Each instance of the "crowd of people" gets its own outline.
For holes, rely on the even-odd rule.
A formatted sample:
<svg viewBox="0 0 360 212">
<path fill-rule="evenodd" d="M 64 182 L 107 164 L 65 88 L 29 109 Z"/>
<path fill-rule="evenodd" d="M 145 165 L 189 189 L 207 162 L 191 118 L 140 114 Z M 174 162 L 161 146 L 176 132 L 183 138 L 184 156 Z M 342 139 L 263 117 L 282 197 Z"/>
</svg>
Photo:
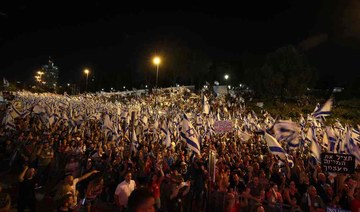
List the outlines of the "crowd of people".
<svg viewBox="0 0 360 212">
<path fill-rule="evenodd" d="M 302 144 L 295 148 L 289 148 L 282 142 L 283 147 L 292 160 L 292 165 L 287 159 L 283 160 L 269 150 L 264 133 L 274 134 L 272 127 L 276 121 L 271 115 L 265 112 L 257 115 L 235 96 L 216 97 L 206 92 L 211 111 L 203 114 L 204 98 L 185 89 L 161 90 L 154 94 L 138 95 L 86 95 L 79 97 L 73 97 L 49 94 L 18 93 L 6 112 L 0 131 L 1 176 L 15 174 L 18 179 L 13 185 L 17 190 L 17 194 L 12 194 L 1 188 L 2 181 L 0 176 L 0 211 L 10 211 L 12 207 L 20 211 L 41 211 L 39 201 L 46 198 L 52 202 L 46 211 L 106 211 L 98 208 L 99 202 L 110 204 L 107 211 L 244 211 L 324 211 L 328 208 L 355 211 L 360 210 L 360 176 L 357 168 L 353 174 L 330 173 L 321 169 L 321 164 L 311 161 L 310 145 Z M 200 143 L 199 153 L 189 146 L 189 141 L 181 136 L 182 114 L 187 114 Z M 230 120 L 233 124 L 233 130 L 225 132 L 216 132 L 213 127 L 215 120 Z M 317 136 L 321 144 L 321 134 L 317 133 Z M 311 124 L 304 123 L 304 130 Z M 321 145 L 322 151 L 327 151 L 325 146 Z M 300 119 L 297 123 L 302 124 Z"/>
</svg>

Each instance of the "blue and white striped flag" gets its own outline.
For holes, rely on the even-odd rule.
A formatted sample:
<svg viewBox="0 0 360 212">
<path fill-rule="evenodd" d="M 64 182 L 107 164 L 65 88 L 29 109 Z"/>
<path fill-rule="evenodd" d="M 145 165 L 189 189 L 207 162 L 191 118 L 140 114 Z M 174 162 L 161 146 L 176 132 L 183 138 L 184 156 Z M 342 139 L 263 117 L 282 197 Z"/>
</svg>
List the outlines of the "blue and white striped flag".
<svg viewBox="0 0 360 212">
<path fill-rule="evenodd" d="M 164 120 L 161 125 L 161 129 L 160 129 L 163 134 L 164 134 L 164 138 L 163 143 L 166 147 L 170 147 L 171 145 L 170 133 L 169 130 L 168 125 L 166 120 Z"/>
<path fill-rule="evenodd" d="M 324 149 L 329 150 L 330 143 L 326 132 L 324 131 L 321 145 Z"/>
<path fill-rule="evenodd" d="M 310 141 L 311 142 L 310 147 L 310 151 L 312 156 L 315 158 L 318 163 L 320 163 L 321 159 L 320 157 L 321 153 L 321 148 L 317 140 L 316 135 L 315 129 L 314 127 L 310 127 L 306 139 Z"/>
<path fill-rule="evenodd" d="M 294 164 L 291 158 L 285 151 L 274 137 L 267 133 L 265 133 L 265 139 L 267 143 L 269 152 L 278 157 L 283 162 L 287 160 L 291 168 Z"/>
<path fill-rule="evenodd" d="M 348 154 L 351 154 L 355 156 L 355 158 L 356 166 L 360 164 L 360 150 L 358 146 L 355 142 L 353 138 L 352 132 L 349 128 L 346 134 L 346 140 L 345 149 Z"/>
<path fill-rule="evenodd" d="M 355 144 L 359 144 L 360 142 L 360 132 L 357 130 L 353 128 L 352 131 L 352 136 L 351 134 L 352 139 L 355 141 Z"/>
<path fill-rule="evenodd" d="M 306 122 L 302 114 L 300 114 L 300 116 L 299 123 L 302 129 L 305 128 Z"/>
<path fill-rule="evenodd" d="M 331 97 L 330 100 L 329 98 L 321 108 L 317 105 L 317 106 L 312 114 L 312 116 L 316 119 L 320 119 L 326 116 L 329 116 L 330 115 L 333 102 L 333 100 Z"/>
<path fill-rule="evenodd" d="M 131 148 L 131 152 L 134 152 L 136 155 L 137 151 L 137 150 L 139 146 L 139 145 L 135 129 L 134 127 L 132 134 L 132 138 L 130 142 L 132 142 Z"/>
<path fill-rule="evenodd" d="M 288 144 L 289 148 L 294 148 L 298 147 L 300 143 L 298 138 L 300 130 L 296 123 L 286 120 L 281 120 L 277 122 L 276 122 L 273 127 L 276 139 L 279 141 L 284 141 Z"/>
<path fill-rule="evenodd" d="M 196 153 L 200 155 L 200 148 L 199 137 L 197 132 L 186 115 L 187 114 L 183 114 L 182 124 L 181 127 L 180 134 L 183 140 L 185 140 L 187 143 L 188 148 L 189 148 Z"/>
<path fill-rule="evenodd" d="M 326 127 L 326 134 L 328 141 L 328 151 L 330 152 L 334 152 L 335 150 L 335 148 L 337 140 L 335 136 L 334 130 L 330 127 Z"/>
</svg>

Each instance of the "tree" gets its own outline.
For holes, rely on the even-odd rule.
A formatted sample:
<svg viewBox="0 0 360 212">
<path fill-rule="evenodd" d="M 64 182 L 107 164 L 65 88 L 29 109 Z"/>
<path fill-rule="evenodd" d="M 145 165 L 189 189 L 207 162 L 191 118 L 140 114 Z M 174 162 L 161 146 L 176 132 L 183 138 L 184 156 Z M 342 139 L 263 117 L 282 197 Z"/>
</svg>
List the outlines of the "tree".
<svg viewBox="0 0 360 212">
<path fill-rule="evenodd" d="M 258 66 L 247 68 L 245 73 L 251 73 L 251 79 L 247 78 L 249 84 L 259 97 L 275 97 L 277 96 L 282 98 L 287 97 L 301 96 L 301 95 L 305 94 L 307 88 L 313 86 L 316 76 L 316 69 L 310 65 L 306 57 L 298 51 L 295 47 L 290 45 L 291 46 L 282 47 L 271 53 L 267 54 L 262 66 Z"/>
</svg>

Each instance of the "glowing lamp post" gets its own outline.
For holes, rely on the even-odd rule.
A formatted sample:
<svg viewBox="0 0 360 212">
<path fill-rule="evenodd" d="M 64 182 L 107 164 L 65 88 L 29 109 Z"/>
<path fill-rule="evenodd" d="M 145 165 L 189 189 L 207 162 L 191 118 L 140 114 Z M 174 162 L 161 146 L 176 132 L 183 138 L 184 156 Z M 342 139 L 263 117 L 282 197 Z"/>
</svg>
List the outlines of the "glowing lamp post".
<svg viewBox="0 0 360 212">
<path fill-rule="evenodd" d="M 88 76 L 90 72 L 88 69 L 85 69 L 84 72 L 86 75 L 86 90 L 87 92 L 88 82 Z"/>
<path fill-rule="evenodd" d="M 153 60 L 153 62 L 156 66 L 157 69 L 155 70 L 157 71 L 156 76 L 156 89 L 158 86 L 158 74 L 159 66 L 161 62 L 161 59 L 159 57 L 155 57 Z"/>
</svg>

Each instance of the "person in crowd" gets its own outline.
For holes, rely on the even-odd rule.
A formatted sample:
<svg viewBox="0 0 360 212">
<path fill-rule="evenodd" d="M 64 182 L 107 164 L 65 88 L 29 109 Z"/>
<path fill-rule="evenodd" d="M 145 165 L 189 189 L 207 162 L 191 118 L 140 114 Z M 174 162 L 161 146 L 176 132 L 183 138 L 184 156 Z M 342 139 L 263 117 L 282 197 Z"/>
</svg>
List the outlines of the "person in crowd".
<svg viewBox="0 0 360 212">
<path fill-rule="evenodd" d="M 290 205 L 293 210 L 300 207 L 301 196 L 296 186 L 296 185 L 295 181 L 290 181 L 290 183 L 288 187 L 284 189 L 284 204 L 289 205 Z"/>
<path fill-rule="evenodd" d="M 360 211 L 360 188 L 356 188 L 355 191 L 354 195 L 354 199 L 351 201 L 351 205 L 350 207 L 352 212 L 356 212 Z"/>
<path fill-rule="evenodd" d="M 3 193 L 2 187 L 0 184 L 0 212 L 6 212 L 10 211 L 11 207 L 11 198 L 9 194 L 4 192 Z"/>
<path fill-rule="evenodd" d="M 153 193 L 153 195 L 155 198 L 156 205 L 156 209 L 160 209 L 161 208 L 160 189 L 162 183 L 164 179 L 164 173 L 161 167 L 158 168 L 160 175 L 160 176 L 156 173 L 154 173 L 151 179 L 152 180 L 150 184 L 150 189 Z"/>
<path fill-rule="evenodd" d="M 155 206 L 156 205 L 155 198 L 150 190 L 144 187 L 136 189 L 130 194 L 130 195 L 128 199 L 128 212 L 154 212 L 156 211 Z"/>
<path fill-rule="evenodd" d="M 58 206 L 57 211 L 62 212 L 70 212 L 74 211 L 73 204 L 74 206 L 74 199 L 72 194 L 70 193 L 67 194 L 61 198 L 59 208 Z"/>
<path fill-rule="evenodd" d="M 132 174 L 131 172 L 127 172 L 125 175 L 125 180 L 123 181 L 116 187 L 114 199 L 116 205 L 120 211 L 124 211 L 127 207 L 128 199 L 130 195 L 134 190 L 136 188 L 136 184 L 134 180 L 132 180 Z"/>
<path fill-rule="evenodd" d="M 332 185 L 326 184 L 324 186 L 324 190 L 325 192 L 322 197 L 323 197 L 324 204 L 328 206 L 328 207 L 337 208 L 338 204 L 338 202 L 339 198 L 335 196 L 334 192 L 331 186 Z"/>
<path fill-rule="evenodd" d="M 183 181 L 178 184 L 174 183 L 177 181 L 173 181 L 172 187 L 171 190 L 171 194 L 169 198 L 168 210 L 177 211 L 182 211 L 184 207 L 183 201 L 184 203 L 184 197 L 189 193 L 191 186 L 189 185 L 191 185 L 190 181 L 184 182 L 186 181 Z"/>
<path fill-rule="evenodd" d="M 265 210 L 262 204 L 257 204 L 255 207 L 254 212 L 265 212 Z"/>
<path fill-rule="evenodd" d="M 95 203 L 98 196 L 101 194 L 103 190 L 103 186 L 104 182 L 102 177 L 98 177 L 90 181 L 90 182 L 87 187 L 85 197 L 86 207 L 88 212 L 90 212 L 92 207 Z"/>
<path fill-rule="evenodd" d="M 339 199 L 339 203 L 341 208 L 346 210 L 350 210 L 350 205 L 353 198 L 351 190 L 348 184 L 346 183 L 344 183 L 342 187 L 342 188 L 339 189 L 339 195 L 338 193 Z"/>
<path fill-rule="evenodd" d="M 55 195 L 54 200 L 58 202 L 62 200 L 62 199 L 65 195 L 70 194 L 73 196 L 73 205 L 70 206 L 74 209 L 78 207 L 78 195 L 77 184 L 82 181 L 86 179 L 92 175 L 98 173 L 97 169 L 92 171 L 78 178 L 74 178 L 71 174 L 65 176 L 64 180 L 57 186 Z"/>
<path fill-rule="evenodd" d="M 18 211 L 20 212 L 24 212 L 27 207 L 31 212 L 36 211 L 36 207 L 35 190 L 38 186 L 38 183 L 36 178 L 35 177 L 35 171 L 37 171 L 33 168 L 29 168 L 28 166 L 24 166 L 24 167 L 21 173 L 18 178 L 19 182 L 19 186 L 18 205 Z"/>
<path fill-rule="evenodd" d="M 327 182 L 326 175 L 322 172 L 321 171 L 321 167 L 319 164 L 315 169 L 315 170 L 313 174 L 314 181 L 316 190 L 317 190 L 319 195 L 321 196 L 325 196 L 326 192 L 325 189 L 325 185 Z"/>
<path fill-rule="evenodd" d="M 248 197 L 249 201 L 249 206 L 252 208 L 254 208 L 257 203 L 261 203 L 263 200 L 262 193 L 264 192 L 264 188 L 259 184 L 259 178 L 256 176 L 254 176 L 252 180 L 248 185 L 247 188 L 249 188 L 250 192 Z"/>
<path fill-rule="evenodd" d="M 80 171 L 80 165 L 78 161 L 73 157 L 71 157 L 69 161 L 65 166 L 65 173 L 69 173 L 70 174 L 75 178 L 79 177 Z"/>
<path fill-rule="evenodd" d="M 48 177 L 50 170 L 50 165 L 54 157 L 54 152 L 48 141 L 45 141 L 40 147 L 38 151 L 37 150 L 38 162 L 38 175 L 41 180 L 42 181 L 46 181 Z"/>
<path fill-rule="evenodd" d="M 301 205 L 302 210 L 312 212 L 324 212 L 326 207 L 322 199 L 317 193 L 315 186 L 309 186 L 306 193 L 304 194 L 302 198 Z"/>
<path fill-rule="evenodd" d="M 276 208 L 283 203 L 283 199 L 281 194 L 278 190 L 278 185 L 272 182 L 270 184 L 270 188 L 266 195 L 267 197 L 269 208 L 270 208 L 275 211 L 277 210 Z"/>
</svg>

